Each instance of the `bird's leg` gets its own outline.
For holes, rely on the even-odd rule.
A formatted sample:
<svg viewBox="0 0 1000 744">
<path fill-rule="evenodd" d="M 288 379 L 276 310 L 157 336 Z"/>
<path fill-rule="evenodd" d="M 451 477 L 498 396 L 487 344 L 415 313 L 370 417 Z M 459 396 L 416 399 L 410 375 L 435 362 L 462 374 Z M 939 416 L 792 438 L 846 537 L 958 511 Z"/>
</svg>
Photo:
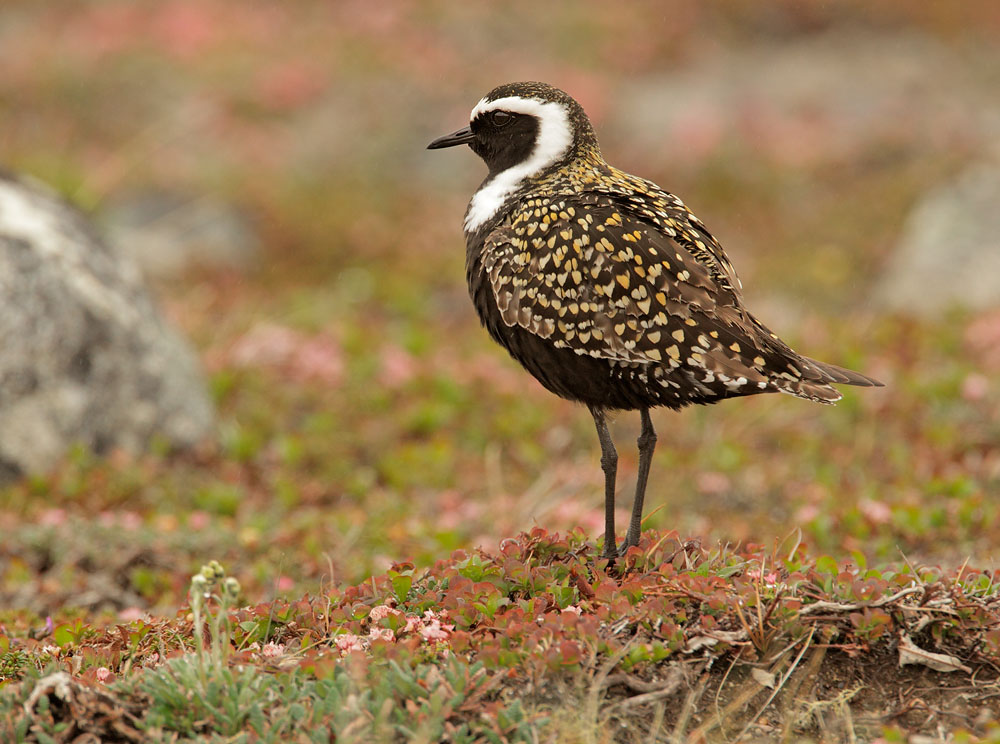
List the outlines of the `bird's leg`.
<svg viewBox="0 0 1000 744">
<path fill-rule="evenodd" d="M 602 451 L 601 464 L 605 477 L 605 541 L 602 557 L 614 559 L 617 555 L 615 532 L 615 490 L 618 456 L 610 433 L 606 423 L 604 410 L 596 406 L 589 406 L 595 423 Z"/>
<path fill-rule="evenodd" d="M 644 408 L 640 410 L 642 429 L 637 441 L 639 454 L 638 475 L 635 497 L 628 530 L 619 552 L 623 554 L 631 547 L 637 545 L 641 532 L 641 524 L 645 492 L 649 474 L 652 456 L 657 440 L 657 436 L 653 427 L 648 408 Z"/>
</svg>

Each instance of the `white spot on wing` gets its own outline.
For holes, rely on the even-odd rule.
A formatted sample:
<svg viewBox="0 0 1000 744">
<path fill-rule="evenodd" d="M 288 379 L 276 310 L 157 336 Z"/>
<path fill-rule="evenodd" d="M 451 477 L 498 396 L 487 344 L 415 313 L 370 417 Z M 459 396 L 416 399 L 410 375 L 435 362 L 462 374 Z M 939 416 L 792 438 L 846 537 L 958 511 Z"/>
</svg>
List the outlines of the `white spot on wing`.
<svg viewBox="0 0 1000 744">
<path fill-rule="evenodd" d="M 573 137 L 567 110 L 564 104 L 511 96 L 490 101 L 482 100 L 471 111 L 470 122 L 483 113 L 500 109 L 534 116 L 538 121 L 538 134 L 534 149 L 526 160 L 503 171 L 484 184 L 474 195 L 469 205 L 465 219 L 465 232 L 474 232 L 498 211 L 507 197 L 517 189 L 525 179 L 540 172 L 562 157 L 572 144 Z"/>
</svg>

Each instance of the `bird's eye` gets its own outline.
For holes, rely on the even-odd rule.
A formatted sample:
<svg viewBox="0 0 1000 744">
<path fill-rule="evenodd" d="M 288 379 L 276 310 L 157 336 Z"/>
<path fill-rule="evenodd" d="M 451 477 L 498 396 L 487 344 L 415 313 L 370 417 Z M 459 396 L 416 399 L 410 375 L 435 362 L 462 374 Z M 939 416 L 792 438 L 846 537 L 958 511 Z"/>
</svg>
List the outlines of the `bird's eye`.
<svg viewBox="0 0 1000 744">
<path fill-rule="evenodd" d="M 502 127 L 510 123 L 514 119 L 514 115 L 506 111 L 501 110 L 497 110 L 491 113 L 491 122 L 498 127 Z"/>
</svg>

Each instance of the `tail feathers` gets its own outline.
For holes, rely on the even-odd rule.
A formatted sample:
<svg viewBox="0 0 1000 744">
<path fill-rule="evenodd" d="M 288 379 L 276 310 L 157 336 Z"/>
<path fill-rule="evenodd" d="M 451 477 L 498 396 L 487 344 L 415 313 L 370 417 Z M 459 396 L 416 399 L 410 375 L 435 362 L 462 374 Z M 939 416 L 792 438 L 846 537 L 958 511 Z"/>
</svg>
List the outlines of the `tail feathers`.
<svg viewBox="0 0 1000 744">
<path fill-rule="evenodd" d="M 834 404 L 842 398 L 842 394 L 831 385 L 820 382 L 804 380 L 798 381 L 789 381 L 783 379 L 779 381 L 772 381 L 779 392 L 825 404 Z"/>
<path fill-rule="evenodd" d="M 823 381 L 865 387 L 880 387 L 885 386 L 880 381 L 857 372 L 831 364 L 815 360 L 807 357 L 805 360 L 827 375 L 829 379 Z"/>
<path fill-rule="evenodd" d="M 868 387 L 882 387 L 883 383 L 860 373 L 803 356 L 802 360 L 808 363 L 813 368 L 805 370 L 807 375 L 814 379 L 789 380 L 783 379 L 772 381 L 781 392 L 822 403 L 833 404 L 841 399 L 842 395 L 831 383 Z M 815 377 L 807 373 L 814 372 Z"/>
</svg>

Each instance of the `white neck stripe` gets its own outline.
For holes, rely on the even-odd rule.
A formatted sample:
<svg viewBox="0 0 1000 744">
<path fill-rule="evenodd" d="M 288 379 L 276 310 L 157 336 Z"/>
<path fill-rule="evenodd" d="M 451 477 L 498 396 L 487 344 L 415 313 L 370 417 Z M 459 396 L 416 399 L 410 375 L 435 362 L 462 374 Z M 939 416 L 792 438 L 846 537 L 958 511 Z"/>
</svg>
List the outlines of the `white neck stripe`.
<svg viewBox="0 0 1000 744">
<path fill-rule="evenodd" d="M 500 109 L 534 116 L 538 121 L 538 133 L 534 149 L 527 159 L 499 173 L 481 187 L 474 195 L 469 205 L 465 219 L 465 232 L 474 232 L 499 210 L 507 197 L 518 189 L 524 180 L 540 172 L 561 158 L 572 145 L 573 135 L 566 106 L 557 102 L 546 102 L 514 96 L 488 101 L 484 98 L 472 109 L 470 121 L 487 112 Z"/>
</svg>

